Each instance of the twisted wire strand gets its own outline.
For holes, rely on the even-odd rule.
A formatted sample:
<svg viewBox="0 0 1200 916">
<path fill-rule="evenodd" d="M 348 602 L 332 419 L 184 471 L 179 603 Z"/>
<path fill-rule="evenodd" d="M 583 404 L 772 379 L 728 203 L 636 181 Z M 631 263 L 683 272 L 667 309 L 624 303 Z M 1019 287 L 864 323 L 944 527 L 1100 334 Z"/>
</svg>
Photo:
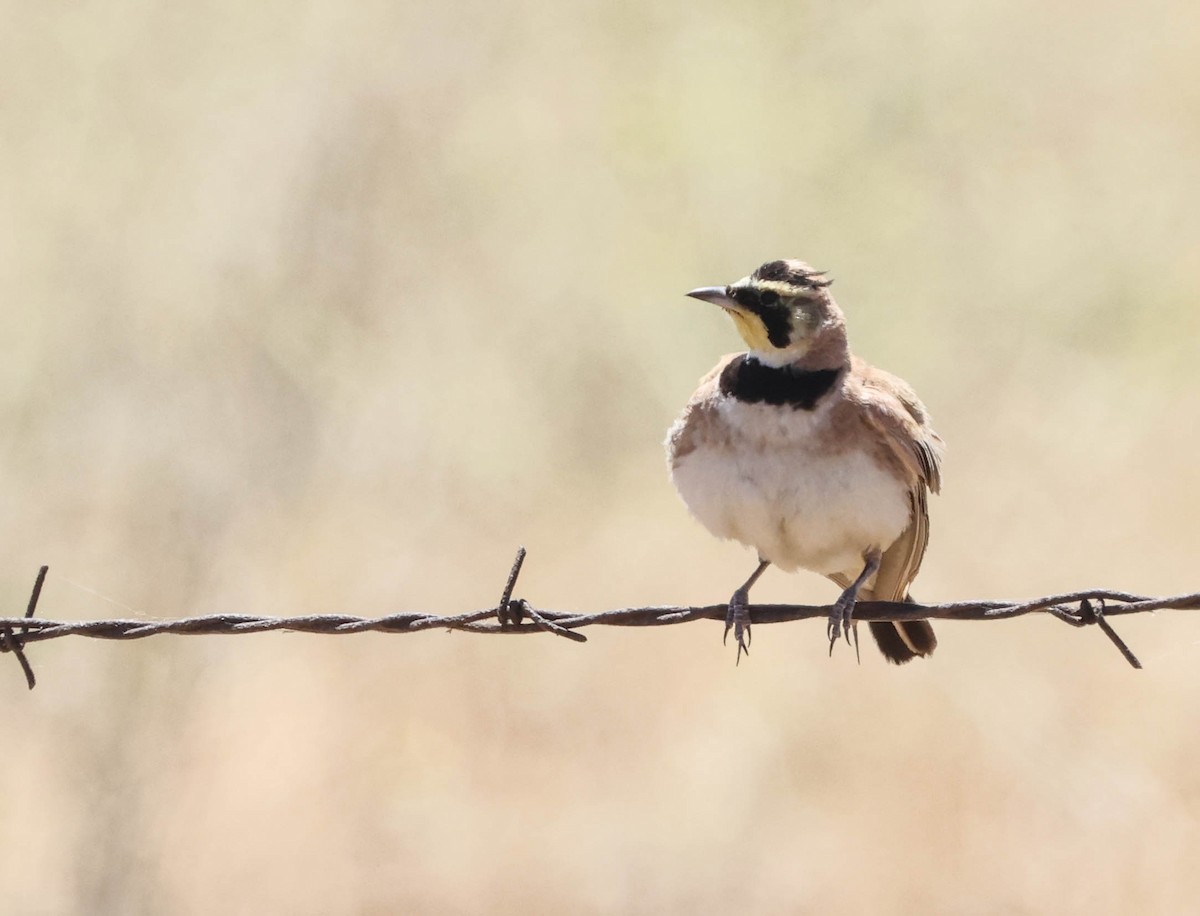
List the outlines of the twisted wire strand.
<svg viewBox="0 0 1200 916">
<path fill-rule="evenodd" d="M 520 547 L 496 607 L 448 616 L 416 612 L 370 617 L 336 614 L 277 617 L 237 614 L 221 614 L 175 619 L 143 620 L 118 619 L 68 622 L 39 619 L 33 617 L 48 568 L 39 571 L 24 618 L 0 618 L 0 652 L 10 652 L 17 658 L 31 690 L 36 681 L 24 649 L 28 644 L 70 636 L 112 640 L 133 640 L 162 635 L 232 635 L 278 631 L 333 635 L 379 632 L 397 634 L 439 629 L 475 633 L 521 635 L 546 632 L 581 643 L 588 638 L 577 630 L 591 626 L 668 626 L 699 620 L 725 620 L 728 605 L 637 607 L 582 613 L 536 608 L 526 600 L 512 597 L 527 552 Z M 1161 610 L 1200 610 L 1200 593 L 1168 597 L 1149 597 L 1108 589 L 1088 589 L 1023 601 L 985 600 L 923 605 L 898 602 L 859 601 L 853 613 L 858 621 L 900 621 L 920 619 L 975 621 L 1008 619 L 1043 612 L 1077 628 L 1096 624 L 1135 669 L 1142 665 L 1105 618 Z M 751 609 L 755 625 L 829 617 L 830 605 L 754 604 Z"/>
</svg>

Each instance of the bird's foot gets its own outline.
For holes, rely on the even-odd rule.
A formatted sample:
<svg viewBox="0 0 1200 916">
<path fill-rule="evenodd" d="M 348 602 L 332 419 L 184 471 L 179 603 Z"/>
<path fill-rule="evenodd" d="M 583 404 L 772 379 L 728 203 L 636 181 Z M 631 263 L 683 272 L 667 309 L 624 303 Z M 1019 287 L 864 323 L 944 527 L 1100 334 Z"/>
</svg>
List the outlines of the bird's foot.
<svg viewBox="0 0 1200 916">
<path fill-rule="evenodd" d="M 737 660 L 734 664 L 738 664 L 743 653 L 748 655 L 751 638 L 751 617 L 749 609 L 747 589 L 736 590 L 729 602 L 725 623 L 725 630 L 723 642 L 727 641 L 730 629 L 733 629 L 737 648 Z"/>
<path fill-rule="evenodd" d="M 853 643 L 855 647 L 857 656 L 858 650 L 856 635 L 857 631 L 853 619 L 853 613 L 856 601 L 856 590 L 852 588 L 844 591 L 832 608 L 828 620 L 827 633 L 830 641 L 829 650 L 830 657 L 838 639 L 844 637 L 848 643 Z"/>
</svg>

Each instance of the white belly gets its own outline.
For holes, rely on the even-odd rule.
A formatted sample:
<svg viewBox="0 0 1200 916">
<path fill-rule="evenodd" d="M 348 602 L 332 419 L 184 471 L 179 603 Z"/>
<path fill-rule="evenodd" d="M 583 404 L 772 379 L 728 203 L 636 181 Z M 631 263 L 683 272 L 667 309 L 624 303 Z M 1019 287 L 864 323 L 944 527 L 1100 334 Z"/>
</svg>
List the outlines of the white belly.
<svg viewBox="0 0 1200 916">
<path fill-rule="evenodd" d="M 803 568 L 827 575 L 841 573 L 856 576 L 862 569 L 864 552 L 872 548 L 887 549 L 910 523 L 911 504 L 907 486 L 863 451 L 852 450 L 834 454 L 812 448 L 813 433 L 823 421 L 823 412 L 783 414 L 764 406 L 749 414 L 739 405 L 739 436 L 692 451 L 675 466 L 671 477 L 690 511 L 714 535 L 739 541 L 756 549 L 762 558 L 787 571 Z"/>
</svg>

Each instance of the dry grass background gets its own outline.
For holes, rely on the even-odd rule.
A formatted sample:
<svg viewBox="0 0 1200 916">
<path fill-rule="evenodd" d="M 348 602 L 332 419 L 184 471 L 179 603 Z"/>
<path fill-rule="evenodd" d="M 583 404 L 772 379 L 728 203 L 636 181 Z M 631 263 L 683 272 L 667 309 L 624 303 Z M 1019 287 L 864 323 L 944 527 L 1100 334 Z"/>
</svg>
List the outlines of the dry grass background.
<svg viewBox="0 0 1200 916">
<path fill-rule="evenodd" d="M 724 317 L 680 295 L 690 287 L 735 279 L 767 258 L 799 256 L 831 270 L 859 352 L 915 383 L 951 447 L 920 598 L 1022 597 L 1095 584 L 1161 594 L 1200 589 L 1196 564 L 1200 431 L 1200 6 L 1179 0 L 1131 4 L 953 3 L 547 3 L 37 3 L 5 2 L 0 45 L 1 343 L 0 582 L 8 613 L 20 613 L 38 564 L 52 566 L 40 612 L 51 617 L 477 609 L 493 603 L 518 542 L 532 551 L 520 594 L 558 609 L 723 600 L 751 567 L 747 551 L 713 541 L 686 514 L 666 482 L 660 438 L 698 376 L 736 340 Z M 716 624 L 643 632 L 595 632 L 586 647 L 548 638 L 264 636 L 106 644 L 66 640 L 31 649 L 42 685 L 28 696 L 11 658 L 0 667 L 0 909 L 15 913 L 765 912 L 1188 912 L 1200 897 L 1200 619 L 1170 613 L 1119 623 L 1147 670 L 1132 672 L 1102 636 L 1043 620 L 941 626 L 937 658 L 902 670 L 826 650 L 819 624 L 764 627 L 738 670 Z M 771 573 L 755 593 L 763 600 L 827 601 L 833 587 L 811 576 Z"/>
</svg>

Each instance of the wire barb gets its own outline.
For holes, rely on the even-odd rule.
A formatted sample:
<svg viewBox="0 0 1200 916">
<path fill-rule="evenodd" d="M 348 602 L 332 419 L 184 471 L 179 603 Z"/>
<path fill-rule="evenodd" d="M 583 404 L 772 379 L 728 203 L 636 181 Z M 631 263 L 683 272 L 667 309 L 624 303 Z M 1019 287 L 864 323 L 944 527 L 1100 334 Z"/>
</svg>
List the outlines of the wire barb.
<svg viewBox="0 0 1200 916">
<path fill-rule="evenodd" d="M 18 660 L 30 689 L 37 683 L 24 651 L 30 643 L 70 636 L 128 641 L 161 635 L 234 635 L 272 631 L 285 631 L 344 636 L 364 632 L 407 633 L 435 629 L 480 633 L 530 634 L 546 632 L 581 643 L 587 638 L 576 630 L 589 626 L 641 627 L 674 625 L 702 619 L 726 621 L 728 604 L 689 607 L 667 606 L 616 609 L 584 614 L 536 608 L 526 600 L 512 598 L 527 552 L 520 547 L 510 571 L 498 606 L 451 616 L 422 613 L 400 613 L 371 618 L 337 614 L 282 617 L 224 614 L 176 619 L 61 622 L 34 618 L 48 568 L 40 569 L 24 617 L 0 618 L 0 652 L 11 652 Z M 1112 628 L 1111 617 L 1167 609 L 1200 611 L 1200 592 L 1160 599 L 1106 589 L 1093 589 L 1023 601 L 987 600 L 930 605 L 862 600 L 855 604 L 854 621 L 901 621 L 924 619 L 997 621 L 1041 612 L 1078 628 L 1096 624 L 1133 667 L 1142 668 L 1139 660 Z M 818 618 L 828 620 L 832 606 L 757 604 L 752 607 L 754 625 Z"/>
<path fill-rule="evenodd" d="M 1123 655 L 1132 667 L 1139 670 L 1143 667 L 1139 660 L 1104 617 L 1104 598 L 1096 598 L 1094 605 L 1090 599 L 1082 599 L 1080 607 L 1080 617 L 1085 625 L 1096 624 L 1114 644 Z"/>
<path fill-rule="evenodd" d="M 521 611 L 519 607 L 514 611 L 510 606 L 511 598 L 518 578 L 526 556 L 526 550 L 523 546 L 519 546 L 499 603 L 496 609 L 497 622 L 503 627 L 513 623 L 519 623 L 521 619 Z"/>
<path fill-rule="evenodd" d="M 29 629 L 24 625 L 17 626 L 21 633 L 15 634 L 11 625 L 5 623 L 0 629 L 0 652 L 11 652 L 19 663 L 25 676 L 28 689 L 32 690 L 36 685 L 36 678 L 24 651 L 24 638 Z M 24 616 L 25 621 L 30 619 L 34 616 L 48 570 L 48 566 L 43 565 L 38 572 Z"/>
</svg>

